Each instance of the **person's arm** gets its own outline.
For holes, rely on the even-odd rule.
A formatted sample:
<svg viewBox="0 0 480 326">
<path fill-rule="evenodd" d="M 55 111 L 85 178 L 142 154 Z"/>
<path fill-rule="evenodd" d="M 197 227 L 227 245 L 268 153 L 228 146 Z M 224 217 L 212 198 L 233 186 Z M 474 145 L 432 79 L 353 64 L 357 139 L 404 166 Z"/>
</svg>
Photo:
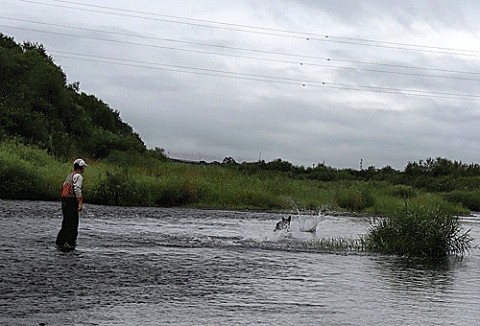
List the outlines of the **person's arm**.
<svg viewBox="0 0 480 326">
<path fill-rule="evenodd" d="M 82 192 L 83 184 L 83 177 L 81 174 L 77 173 L 73 175 L 73 188 L 74 194 L 77 199 L 78 203 L 78 207 L 79 211 L 81 211 L 83 207 L 83 196 Z"/>
</svg>

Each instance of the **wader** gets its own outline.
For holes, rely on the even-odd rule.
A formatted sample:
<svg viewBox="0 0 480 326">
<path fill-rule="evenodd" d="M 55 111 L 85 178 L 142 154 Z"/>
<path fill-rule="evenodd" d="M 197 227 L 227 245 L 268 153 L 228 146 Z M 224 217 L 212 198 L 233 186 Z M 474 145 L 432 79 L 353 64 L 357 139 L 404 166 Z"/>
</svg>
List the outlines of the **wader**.
<svg viewBox="0 0 480 326">
<path fill-rule="evenodd" d="M 77 173 L 72 172 L 67 178 L 62 187 L 61 196 L 61 204 L 63 217 L 61 229 L 57 236 L 56 243 L 57 245 L 62 247 L 65 249 L 72 249 L 76 246 L 76 242 L 78 234 L 79 216 L 78 207 L 79 209 L 79 202 L 75 195 L 73 188 L 73 176 Z"/>
<path fill-rule="evenodd" d="M 61 229 L 57 236 L 56 243 L 59 246 L 63 246 L 66 242 L 71 248 L 75 247 L 78 234 L 79 217 L 78 206 L 78 200 L 74 196 L 69 198 L 62 198 L 61 203 L 63 216 L 62 225 Z"/>
</svg>

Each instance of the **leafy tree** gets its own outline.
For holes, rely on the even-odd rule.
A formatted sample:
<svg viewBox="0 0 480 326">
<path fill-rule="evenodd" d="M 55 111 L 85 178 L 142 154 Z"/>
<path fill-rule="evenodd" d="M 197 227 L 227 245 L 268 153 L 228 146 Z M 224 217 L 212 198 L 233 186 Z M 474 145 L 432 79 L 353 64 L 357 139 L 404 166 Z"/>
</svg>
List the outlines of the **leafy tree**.
<svg viewBox="0 0 480 326">
<path fill-rule="evenodd" d="M 222 162 L 222 164 L 229 165 L 235 165 L 237 164 L 234 158 L 230 157 L 225 157 Z"/>
</svg>

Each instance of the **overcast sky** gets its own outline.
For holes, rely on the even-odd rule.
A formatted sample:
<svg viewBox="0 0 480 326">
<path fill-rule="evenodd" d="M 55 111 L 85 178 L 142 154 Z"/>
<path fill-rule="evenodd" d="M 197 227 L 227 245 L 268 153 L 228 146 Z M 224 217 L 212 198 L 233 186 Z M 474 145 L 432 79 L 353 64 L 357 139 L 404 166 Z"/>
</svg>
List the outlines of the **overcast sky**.
<svg viewBox="0 0 480 326">
<path fill-rule="evenodd" d="M 172 157 L 194 160 L 220 160 L 229 155 L 238 161 L 272 160 L 278 158 L 306 166 L 323 162 L 329 166 L 358 168 L 361 158 L 364 166 L 404 168 L 407 162 L 434 157 L 443 157 L 468 163 L 480 161 L 479 111 L 480 59 L 480 1 L 380 1 L 264 0 L 260 1 L 190 0 L 161 1 L 153 0 L 122 1 L 74 0 L 0 0 L 0 31 L 15 38 L 18 43 L 27 40 L 44 44 L 47 51 L 63 69 L 70 83 L 79 81 L 81 91 L 95 95 L 120 112 L 122 119 L 132 126 L 150 148 L 161 147 Z"/>
</svg>

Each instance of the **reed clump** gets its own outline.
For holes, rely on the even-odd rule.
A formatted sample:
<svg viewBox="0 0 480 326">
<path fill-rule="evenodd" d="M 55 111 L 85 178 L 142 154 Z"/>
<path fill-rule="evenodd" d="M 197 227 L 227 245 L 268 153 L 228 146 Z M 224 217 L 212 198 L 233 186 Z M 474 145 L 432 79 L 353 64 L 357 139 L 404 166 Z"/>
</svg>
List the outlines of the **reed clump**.
<svg viewBox="0 0 480 326">
<path fill-rule="evenodd" d="M 368 233 L 364 239 L 364 243 L 367 250 L 390 254 L 394 254 L 410 256 L 419 256 L 431 258 L 437 258 L 449 255 L 463 256 L 469 250 L 472 239 L 469 234 L 469 230 L 464 231 L 457 216 L 450 210 L 445 207 L 428 205 L 405 205 L 405 207 L 390 217 L 382 218 L 373 221 L 372 226 Z"/>
<path fill-rule="evenodd" d="M 325 238 L 303 243 L 302 248 L 309 250 L 316 250 L 337 252 L 342 251 L 374 252 L 412 257 L 421 257 L 436 260 L 448 256 L 462 257 L 470 248 L 473 240 L 469 233 L 470 229 L 465 231 L 460 223 L 458 216 L 454 214 L 451 206 L 445 205 L 435 205 L 435 199 L 430 202 L 419 205 L 406 206 L 389 217 L 377 218 L 372 220 L 372 225 L 367 234 L 354 238 Z"/>
</svg>

